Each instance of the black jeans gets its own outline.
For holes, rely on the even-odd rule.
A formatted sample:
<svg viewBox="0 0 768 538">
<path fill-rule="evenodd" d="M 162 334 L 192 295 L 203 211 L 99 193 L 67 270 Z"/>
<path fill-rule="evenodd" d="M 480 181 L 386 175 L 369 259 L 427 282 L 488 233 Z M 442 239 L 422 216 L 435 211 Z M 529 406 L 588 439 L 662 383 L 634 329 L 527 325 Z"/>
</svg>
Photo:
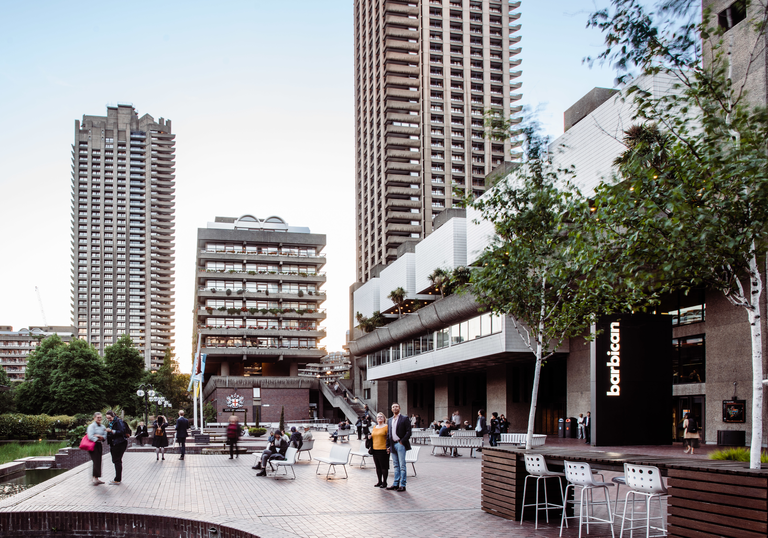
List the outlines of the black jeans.
<svg viewBox="0 0 768 538">
<path fill-rule="evenodd" d="M 498 433 L 493 433 L 489 434 L 489 444 L 494 447 L 497 446 L 500 439 L 500 434 Z"/>
<path fill-rule="evenodd" d="M 182 457 L 185 456 L 186 440 L 187 439 L 177 439 L 177 441 L 180 446 L 180 454 Z"/>
<path fill-rule="evenodd" d="M 230 453 L 230 459 L 231 459 L 236 456 L 237 448 L 237 440 L 228 440 L 229 445 L 230 449 L 229 451 Z"/>
<path fill-rule="evenodd" d="M 127 448 L 127 442 L 123 442 L 118 444 L 111 447 L 111 456 L 115 469 L 115 473 L 116 473 L 114 481 L 118 482 L 122 482 L 122 468 L 123 470 L 122 459 L 123 455 Z"/>
<path fill-rule="evenodd" d="M 102 443 L 98 440 L 95 444 L 94 450 L 90 452 L 90 456 L 93 463 L 93 477 L 100 478 L 102 474 L 102 458 L 103 450 Z"/>
<path fill-rule="evenodd" d="M 387 483 L 389 464 L 390 457 L 386 450 L 374 450 L 372 455 L 375 465 L 378 482 L 384 484 Z"/>
</svg>

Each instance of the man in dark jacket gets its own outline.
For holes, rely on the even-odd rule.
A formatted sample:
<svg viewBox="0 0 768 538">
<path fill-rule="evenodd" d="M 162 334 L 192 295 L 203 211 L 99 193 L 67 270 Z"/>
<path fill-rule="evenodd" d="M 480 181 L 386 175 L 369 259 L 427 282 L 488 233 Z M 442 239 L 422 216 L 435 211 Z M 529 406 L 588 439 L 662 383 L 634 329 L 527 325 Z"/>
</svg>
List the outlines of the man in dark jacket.
<svg viewBox="0 0 768 538">
<path fill-rule="evenodd" d="M 120 485 L 122 480 L 122 458 L 127 448 L 126 427 L 123 421 L 116 415 L 114 411 L 110 410 L 105 414 L 109 423 L 107 430 L 107 441 L 111 448 L 110 453 L 115 469 L 115 479 L 109 482 L 110 485 Z"/>
<path fill-rule="evenodd" d="M 290 430 L 291 432 L 290 440 L 289 442 L 290 446 L 297 448 L 297 450 L 301 450 L 303 444 L 303 440 L 302 435 L 294 425 Z"/>
<path fill-rule="evenodd" d="M 252 468 L 260 471 L 256 476 L 266 476 L 266 466 L 269 459 L 285 459 L 285 454 L 289 446 L 288 440 L 284 438 L 281 431 L 277 430 L 274 434 L 274 439 L 267 449 L 262 452 L 260 462 Z"/>
<path fill-rule="evenodd" d="M 189 421 L 184 416 L 184 410 L 179 410 L 179 417 L 176 423 L 175 430 L 176 428 L 176 439 L 180 446 L 180 450 L 181 454 L 179 459 L 184 461 L 185 457 L 186 439 L 188 437 Z"/>
<path fill-rule="evenodd" d="M 398 403 L 393 403 L 391 408 L 394 415 L 388 421 L 387 443 L 388 451 L 392 456 L 394 471 L 394 478 L 393 485 L 386 488 L 388 490 L 396 490 L 400 492 L 406 492 L 407 467 L 405 459 L 407 451 L 411 449 L 410 438 L 412 430 L 410 421 L 407 417 L 400 414 L 400 407 Z"/>
</svg>

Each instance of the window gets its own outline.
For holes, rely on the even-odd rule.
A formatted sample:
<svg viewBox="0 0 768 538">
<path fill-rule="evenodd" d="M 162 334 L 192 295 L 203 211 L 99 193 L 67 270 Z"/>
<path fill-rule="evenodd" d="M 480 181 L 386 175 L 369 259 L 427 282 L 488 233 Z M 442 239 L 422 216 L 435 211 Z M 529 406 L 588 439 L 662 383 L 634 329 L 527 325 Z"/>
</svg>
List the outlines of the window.
<svg viewBox="0 0 768 538">
<path fill-rule="evenodd" d="M 727 31 L 746 18 L 746 0 L 737 0 L 730 5 L 729 7 L 718 14 L 718 25 L 722 28 Z"/>
<path fill-rule="evenodd" d="M 686 325 L 705 321 L 706 304 L 705 299 L 705 290 L 701 288 L 690 290 L 686 293 L 682 291 L 676 292 L 663 297 L 657 311 L 662 314 L 672 316 L 672 322 L 673 326 Z"/>
<path fill-rule="evenodd" d="M 673 378 L 673 384 L 684 384 L 705 382 L 705 338 L 703 334 L 689 337 L 672 339 L 673 355 L 672 362 Z"/>
</svg>

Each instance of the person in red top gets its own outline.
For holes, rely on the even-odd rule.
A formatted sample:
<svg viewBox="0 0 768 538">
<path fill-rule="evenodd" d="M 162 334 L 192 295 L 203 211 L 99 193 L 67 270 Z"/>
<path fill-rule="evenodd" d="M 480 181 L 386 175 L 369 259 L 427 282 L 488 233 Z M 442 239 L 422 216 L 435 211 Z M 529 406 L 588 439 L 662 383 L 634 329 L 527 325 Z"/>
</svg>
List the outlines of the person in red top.
<svg viewBox="0 0 768 538">
<path fill-rule="evenodd" d="M 229 423 L 226 436 L 226 441 L 230 448 L 230 458 L 228 459 L 233 459 L 233 457 L 238 457 L 237 450 L 237 446 L 240 435 L 241 427 L 240 429 L 239 423 L 235 415 L 231 415 L 229 419 Z"/>
</svg>

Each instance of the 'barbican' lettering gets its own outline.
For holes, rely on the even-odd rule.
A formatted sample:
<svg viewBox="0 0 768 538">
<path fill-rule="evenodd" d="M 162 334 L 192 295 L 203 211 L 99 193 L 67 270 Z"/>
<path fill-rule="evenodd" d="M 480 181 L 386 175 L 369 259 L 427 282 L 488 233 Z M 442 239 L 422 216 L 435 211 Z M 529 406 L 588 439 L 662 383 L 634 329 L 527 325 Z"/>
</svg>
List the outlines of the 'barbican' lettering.
<svg viewBox="0 0 768 538">
<path fill-rule="evenodd" d="M 609 396 L 620 396 L 620 322 L 611 322 L 610 349 L 606 354 L 611 358 L 606 364 L 610 369 L 610 374 L 611 388 L 606 394 Z"/>
</svg>

